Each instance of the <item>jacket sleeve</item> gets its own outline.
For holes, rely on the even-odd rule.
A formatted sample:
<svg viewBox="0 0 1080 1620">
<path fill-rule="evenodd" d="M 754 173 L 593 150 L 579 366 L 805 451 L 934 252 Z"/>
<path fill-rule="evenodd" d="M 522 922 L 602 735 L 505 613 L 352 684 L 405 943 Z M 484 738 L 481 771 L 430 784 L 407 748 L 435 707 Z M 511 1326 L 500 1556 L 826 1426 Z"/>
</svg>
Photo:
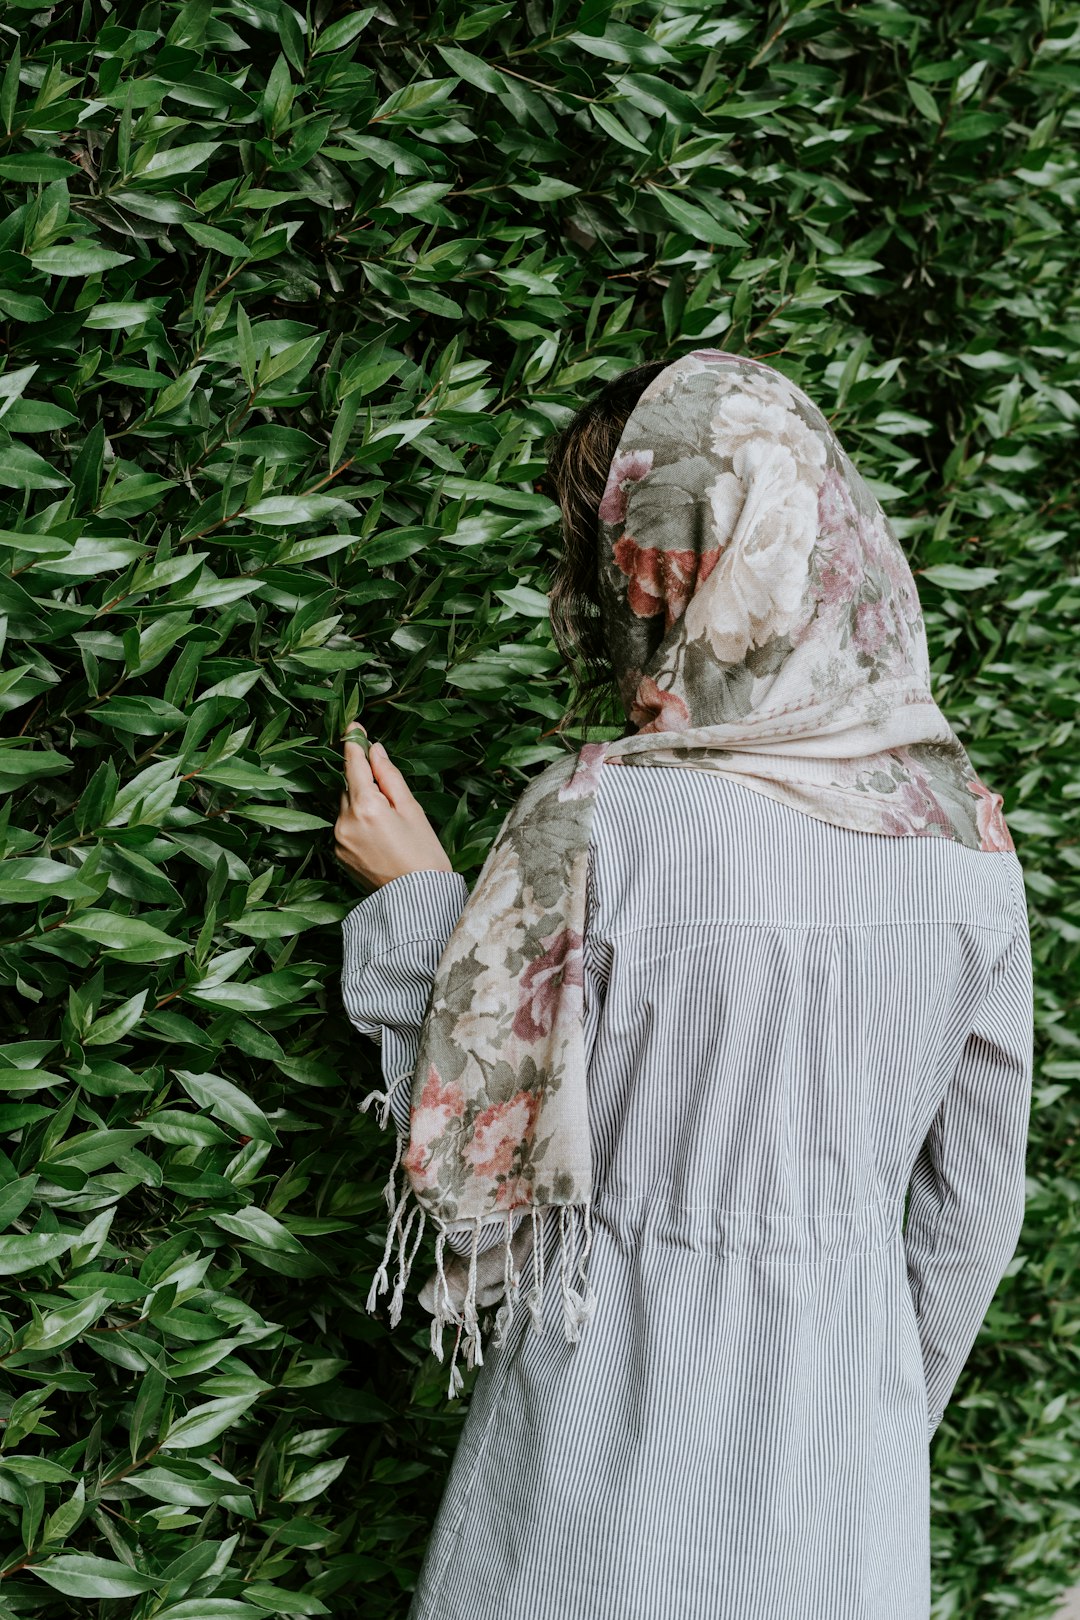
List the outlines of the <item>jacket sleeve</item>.
<svg viewBox="0 0 1080 1620">
<path fill-rule="evenodd" d="M 351 1024 L 379 1045 L 382 1075 L 388 1090 L 390 1111 L 400 1133 L 409 1133 L 409 1080 L 415 1065 L 420 1032 L 439 961 L 468 897 L 468 887 L 460 873 L 424 869 L 399 876 L 361 900 L 343 919 L 342 1000 Z"/>
<path fill-rule="evenodd" d="M 343 920 L 342 1000 L 352 1025 L 379 1044 L 381 1068 L 393 1124 L 403 1141 L 409 1136 L 411 1081 L 418 1053 L 420 1032 L 441 957 L 470 892 L 461 874 L 436 870 L 407 873 L 380 887 L 357 904 Z M 595 904 L 591 879 L 587 893 L 587 919 L 584 955 L 586 1052 L 591 1052 L 601 1010 L 607 970 L 606 947 L 591 938 L 588 921 Z M 507 1229 L 504 1215 L 482 1227 L 477 1246 L 480 1253 L 500 1240 Z M 446 1245 L 461 1255 L 471 1249 L 471 1234 L 449 1232 Z M 521 1217 L 515 1215 L 510 1226 L 515 1229 Z"/>
<path fill-rule="evenodd" d="M 928 1403 L 928 1439 L 934 1435 L 1008 1264 L 1016 1250 L 1025 1212 L 1025 1165 L 1033 1069 L 1033 994 L 1030 934 L 1020 871 L 1014 931 L 991 973 L 985 996 L 975 1015 L 958 1064 L 916 1160 L 910 1182 L 908 1216 L 904 1236 L 908 1280 L 911 1287 L 922 1352 Z"/>
</svg>

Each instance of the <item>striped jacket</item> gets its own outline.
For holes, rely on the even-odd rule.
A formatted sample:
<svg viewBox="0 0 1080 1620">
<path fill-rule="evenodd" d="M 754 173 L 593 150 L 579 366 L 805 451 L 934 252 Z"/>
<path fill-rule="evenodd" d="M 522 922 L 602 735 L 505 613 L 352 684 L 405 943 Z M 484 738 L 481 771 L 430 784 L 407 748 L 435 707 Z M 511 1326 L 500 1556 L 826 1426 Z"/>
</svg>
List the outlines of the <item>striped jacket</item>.
<svg viewBox="0 0 1080 1620">
<path fill-rule="evenodd" d="M 1022 868 L 1016 853 L 983 853 L 937 837 L 888 837 L 825 824 L 716 772 L 656 767 L 603 772 L 591 837 L 585 960 L 589 1102 L 595 1177 L 591 1274 L 597 1313 L 575 1346 L 564 1340 L 554 1298 L 545 1297 L 543 1336 L 520 1310 L 502 1347 L 486 1349 L 408 1617 L 417 1620 L 863 1620 L 927 1620 L 930 1608 L 928 1447 L 1021 1233 L 1032 1070 L 1031 950 Z M 435 968 L 468 891 L 459 874 L 421 871 L 396 879 L 358 904 L 344 921 L 343 1001 L 356 1028 L 379 1042 L 397 1128 L 407 1133 L 410 1075 Z M 547 1283 L 558 1221 L 543 1223 Z M 364 1293 L 378 1257 L 374 1246 L 356 1284 Z"/>
</svg>

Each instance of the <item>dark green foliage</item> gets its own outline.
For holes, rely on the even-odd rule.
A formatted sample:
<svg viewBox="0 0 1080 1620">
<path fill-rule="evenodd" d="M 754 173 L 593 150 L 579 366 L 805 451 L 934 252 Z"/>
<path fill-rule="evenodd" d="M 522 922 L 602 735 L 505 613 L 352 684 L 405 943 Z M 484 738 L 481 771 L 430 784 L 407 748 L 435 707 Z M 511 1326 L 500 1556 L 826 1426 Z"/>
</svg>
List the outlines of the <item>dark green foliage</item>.
<svg viewBox="0 0 1080 1620">
<path fill-rule="evenodd" d="M 1080 7 L 1048 0 L 611 3 L 607 0 L 294 7 L 277 0 L 43 7 L 35 1 L 0 13 L 7 68 L 0 91 L 0 524 L 3 1062 L 0 1614 L 138 1616 L 403 1615 L 459 1424 L 415 1301 L 395 1334 L 361 1308 L 382 1244 L 389 1141 L 355 1105 L 377 1079 L 376 1050 L 352 1035 L 338 1003 L 339 920 L 352 900 L 330 854 L 342 724 L 356 714 L 389 744 L 468 878 L 529 773 L 580 737 L 552 735 L 571 695 L 544 616 L 558 523 L 542 481 L 544 437 L 594 385 L 633 363 L 704 344 L 774 359 L 827 409 L 909 545 L 927 616 L 937 696 L 1005 808 L 1030 880 L 1039 1024 L 1027 1226 L 933 1448 L 936 1617 L 1043 1616 L 1080 1563 L 1077 1014 L 1076 546 Z"/>
</svg>

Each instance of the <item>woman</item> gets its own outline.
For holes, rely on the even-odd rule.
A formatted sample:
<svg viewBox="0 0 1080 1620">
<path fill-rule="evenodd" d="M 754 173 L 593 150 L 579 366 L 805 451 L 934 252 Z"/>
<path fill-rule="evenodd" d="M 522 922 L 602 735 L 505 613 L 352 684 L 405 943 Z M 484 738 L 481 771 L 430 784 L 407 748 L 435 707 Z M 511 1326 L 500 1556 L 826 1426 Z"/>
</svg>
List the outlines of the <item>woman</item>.
<svg viewBox="0 0 1080 1620">
<path fill-rule="evenodd" d="M 931 696 L 925 633 L 912 574 L 883 513 L 813 403 L 775 369 L 711 350 L 619 378 L 561 434 L 552 457 L 566 540 L 555 604 L 569 601 L 588 663 L 604 654 L 629 718 L 623 738 L 579 749 L 532 780 L 505 822 L 470 896 L 386 750 L 345 746 L 347 786 L 336 831 L 340 859 L 376 889 L 345 918 L 343 997 L 355 1027 L 376 1039 L 411 1190 L 393 1208 L 385 1255 L 367 1302 L 374 1310 L 397 1235 L 396 1321 L 409 1264 L 407 1196 L 436 1220 L 438 1270 L 424 1290 L 437 1350 L 447 1321 L 480 1369 L 409 1617 L 421 1620 L 790 1620 L 927 1620 L 930 1604 L 928 1447 L 1021 1231 L 1032 1064 L 1031 960 L 1023 874 L 1000 809 Z M 483 1343 L 477 1307 L 497 1299 L 504 1279 L 495 1340 Z M 530 1263 L 529 1311 L 512 1310 Z"/>
</svg>

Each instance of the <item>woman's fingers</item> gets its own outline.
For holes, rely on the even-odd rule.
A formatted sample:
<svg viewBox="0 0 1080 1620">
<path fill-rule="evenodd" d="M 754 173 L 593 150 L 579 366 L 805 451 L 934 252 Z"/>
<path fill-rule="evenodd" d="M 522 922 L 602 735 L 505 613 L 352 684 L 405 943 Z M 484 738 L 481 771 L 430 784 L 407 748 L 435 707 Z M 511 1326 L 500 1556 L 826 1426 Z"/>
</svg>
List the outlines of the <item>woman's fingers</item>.
<svg viewBox="0 0 1080 1620">
<path fill-rule="evenodd" d="M 370 792 L 375 785 L 370 764 L 365 750 L 359 739 L 361 734 L 366 737 L 365 729 L 354 721 L 346 730 L 344 742 L 344 769 L 349 797 L 360 801 L 365 792 Z"/>
<path fill-rule="evenodd" d="M 377 743 L 373 745 L 370 761 L 370 769 L 374 774 L 378 786 L 395 809 L 402 809 L 413 797 L 410 789 L 402 773 L 390 760 L 383 746 Z"/>
<path fill-rule="evenodd" d="M 361 735 L 366 739 L 366 732 L 359 722 L 352 722 L 346 729 L 344 743 L 344 765 L 348 795 L 354 806 L 361 804 L 366 794 L 379 793 L 397 810 L 413 802 L 413 795 L 402 773 L 390 760 L 383 745 L 377 742 L 368 752 L 358 740 Z"/>
<path fill-rule="evenodd" d="M 346 729 L 344 744 L 346 791 L 341 794 L 339 813 L 334 831 L 335 857 L 348 871 L 375 888 L 408 873 L 428 870 L 453 871 L 450 859 L 401 773 L 378 743 L 367 753 L 351 735 L 364 729 L 354 724 Z"/>
</svg>

